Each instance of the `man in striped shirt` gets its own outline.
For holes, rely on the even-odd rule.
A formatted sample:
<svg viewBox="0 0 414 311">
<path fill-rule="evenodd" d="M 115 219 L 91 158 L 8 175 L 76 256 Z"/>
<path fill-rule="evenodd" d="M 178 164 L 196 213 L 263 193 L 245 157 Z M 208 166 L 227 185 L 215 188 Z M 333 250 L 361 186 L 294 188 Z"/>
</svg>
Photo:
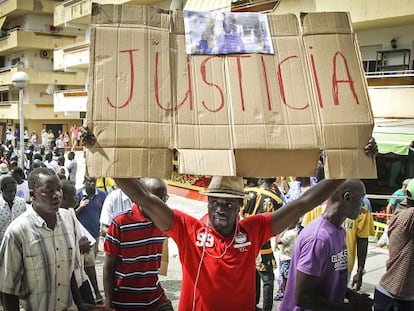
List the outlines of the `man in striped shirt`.
<svg viewBox="0 0 414 311">
<path fill-rule="evenodd" d="M 105 296 L 105 306 L 118 310 L 144 310 L 173 311 L 172 306 L 158 280 L 164 237 L 162 233 L 139 207 L 134 204 L 131 209 L 115 217 L 107 231 L 104 247 L 105 255 L 103 273 Z M 151 178 L 146 178 L 141 180 L 149 191 L 165 202 L 168 198 L 166 185 L 162 180 Z"/>
</svg>

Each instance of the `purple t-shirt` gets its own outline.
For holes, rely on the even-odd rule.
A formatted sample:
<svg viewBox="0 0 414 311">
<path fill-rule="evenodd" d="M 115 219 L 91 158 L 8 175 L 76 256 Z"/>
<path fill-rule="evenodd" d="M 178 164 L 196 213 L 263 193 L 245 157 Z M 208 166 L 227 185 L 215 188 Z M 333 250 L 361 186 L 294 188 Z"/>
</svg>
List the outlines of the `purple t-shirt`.
<svg viewBox="0 0 414 311">
<path fill-rule="evenodd" d="M 300 308 L 295 305 L 295 292 L 297 269 L 305 274 L 320 277 L 316 290 L 319 294 L 330 301 L 340 303 L 344 301 L 347 284 L 347 252 L 344 227 L 338 228 L 322 216 L 309 223 L 301 232 L 296 241 L 290 267 L 288 280 L 283 300 L 278 311 L 285 311 L 306 310 Z"/>
</svg>

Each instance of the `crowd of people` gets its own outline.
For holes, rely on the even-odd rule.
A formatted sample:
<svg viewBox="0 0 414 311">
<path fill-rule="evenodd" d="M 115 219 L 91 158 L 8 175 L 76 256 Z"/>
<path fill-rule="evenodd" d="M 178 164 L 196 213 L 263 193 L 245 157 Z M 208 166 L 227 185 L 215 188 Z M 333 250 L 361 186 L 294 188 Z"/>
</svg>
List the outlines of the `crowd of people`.
<svg viewBox="0 0 414 311">
<path fill-rule="evenodd" d="M 169 207 L 167 188 L 163 180 L 152 178 L 99 178 L 84 176 L 82 188 L 75 189 L 74 153 L 69 152 L 66 158 L 57 149 L 41 158 L 35 158 L 26 182 L 25 173 L 19 166 L 0 177 L 1 196 L 0 201 L 0 271 L 3 281 L 0 285 L 1 300 L 4 310 L 18 310 L 20 306 L 27 310 L 91 310 L 99 304 L 103 310 L 174 310 L 158 277 L 166 237 L 172 238 L 178 246 L 179 256 L 183 268 L 179 310 L 273 310 L 275 300 L 281 301 L 278 310 L 373 310 L 409 310 L 414 308 L 414 276 L 409 264 L 414 257 L 414 216 L 414 180 L 408 182 L 405 192 L 406 196 L 389 222 L 390 257 L 385 274 L 376 288 L 373 301 L 357 293 L 361 286 L 367 253 L 368 237 L 373 234 L 373 223 L 369 201 L 365 198 L 365 186 L 360 180 L 329 180 L 270 178 L 213 177 L 209 186 L 202 194 L 207 195 L 207 213 L 200 220 Z M 103 289 L 99 288 L 98 278 L 95 267 L 100 238 L 104 239 Z M 18 196 L 20 184 L 27 184 L 29 196 Z M 371 139 L 365 150 L 370 155 L 375 153 L 376 145 Z M 352 277 L 354 261 L 358 267 Z"/>
<path fill-rule="evenodd" d="M 29 130 L 25 127 L 23 135 L 24 147 L 25 151 L 31 148 L 34 151 L 41 152 L 52 151 L 55 147 L 63 154 L 68 147 L 71 147 L 72 152 L 80 144 L 81 134 L 82 134 L 81 127 L 76 124 L 73 124 L 68 131 L 64 131 L 58 130 L 56 134 L 52 129 L 42 129 L 39 135 L 34 129 L 29 135 Z M 20 149 L 20 128 L 16 127 L 15 132 L 9 127 L 4 133 L 2 143 L 3 148 L 8 152 L 9 148 L 15 149 Z"/>
</svg>

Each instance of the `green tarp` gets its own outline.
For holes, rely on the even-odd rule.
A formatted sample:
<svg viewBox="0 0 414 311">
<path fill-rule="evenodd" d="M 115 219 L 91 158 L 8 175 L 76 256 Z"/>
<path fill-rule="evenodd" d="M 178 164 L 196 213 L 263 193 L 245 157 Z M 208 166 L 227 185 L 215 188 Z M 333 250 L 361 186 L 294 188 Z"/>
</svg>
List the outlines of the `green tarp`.
<svg viewBox="0 0 414 311">
<path fill-rule="evenodd" d="M 409 145 L 414 139 L 414 134 L 392 133 L 382 132 L 374 130 L 373 135 L 378 145 L 379 153 L 384 154 L 388 153 L 392 153 L 400 155 L 408 155 Z"/>
</svg>

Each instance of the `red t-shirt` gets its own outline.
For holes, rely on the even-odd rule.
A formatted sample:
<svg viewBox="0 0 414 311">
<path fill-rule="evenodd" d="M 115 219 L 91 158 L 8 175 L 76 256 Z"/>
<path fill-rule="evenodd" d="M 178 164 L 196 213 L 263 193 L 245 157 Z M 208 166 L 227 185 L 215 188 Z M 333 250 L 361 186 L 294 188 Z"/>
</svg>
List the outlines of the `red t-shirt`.
<svg viewBox="0 0 414 311">
<path fill-rule="evenodd" d="M 163 242 L 165 238 L 162 232 L 151 221 L 144 217 L 135 204 L 134 204 L 131 210 L 125 212 L 115 217 L 108 229 L 104 244 L 104 250 L 106 254 L 117 257 L 114 276 L 114 291 L 112 299 L 113 307 L 117 310 L 146 310 L 154 308 L 166 300 L 165 293 L 158 280 L 158 274 L 161 262 Z"/>
<path fill-rule="evenodd" d="M 182 267 L 183 278 L 179 306 L 179 310 L 193 310 L 193 303 L 195 302 L 195 310 L 199 311 L 203 310 L 207 311 L 233 310 L 242 308 L 244 310 L 255 310 L 255 284 L 256 258 L 261 247 L 273 235 L 270 217 L 270 213 L 256 215 L 239 221 L 236 232 L 226 239 L 211 227 L 196 219 L 179 211 L 174 210 L 174 220 L 170 229 L 164 233 L 172 237 L 178 246 L 179 254 Z"/>
</svg>

